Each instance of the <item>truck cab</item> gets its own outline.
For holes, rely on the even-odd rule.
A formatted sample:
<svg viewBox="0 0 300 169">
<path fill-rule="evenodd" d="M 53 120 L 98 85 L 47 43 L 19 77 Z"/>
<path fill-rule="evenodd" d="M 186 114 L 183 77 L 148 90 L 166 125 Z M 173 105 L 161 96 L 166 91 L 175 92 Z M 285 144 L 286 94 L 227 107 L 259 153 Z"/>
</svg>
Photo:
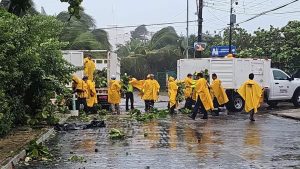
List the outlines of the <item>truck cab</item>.
<svg viewBox="0 0 300 169">
<path fill-rule="evenodd" d="M 267 100 L 266 100 L 269 105 L 274 106 L 279 102 L 282 101 L 291 101 L 296 107 L 300 107 L 300 79 L 294 77 L 289 75 L 283 71 L 279 69 L 273 69 L 272 67 L 270 74 L 271 80 L 270 89 L 266 89 L 267 95 Z"/>
</svg>

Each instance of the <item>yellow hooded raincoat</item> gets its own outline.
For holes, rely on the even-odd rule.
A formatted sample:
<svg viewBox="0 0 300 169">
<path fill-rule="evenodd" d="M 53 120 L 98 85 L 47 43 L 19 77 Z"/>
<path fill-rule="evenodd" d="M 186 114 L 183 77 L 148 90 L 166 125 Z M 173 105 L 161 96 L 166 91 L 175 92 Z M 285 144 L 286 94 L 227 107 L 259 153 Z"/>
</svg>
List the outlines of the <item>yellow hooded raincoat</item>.
<svg viewBox="0 0 300 169">
<path fill-rule="evenodd" d="M 178 87 L 176 83 L 174 78 L 173 77 L 169 77 L 168 84 L 168 91 L 169 99 L 170 107 L 173 107 L 175 104 L 177 107 L 177 103 L 176 99 Z"/>
<path fill-rule="evenodd" d="M 96 67 L 95 62 L 94 64 L 93 60 L 88 60 L 90 59 L 86 58 L 84 60 L 84 75 L 87 76 L 88 76 L 88 80 L 89 80 L 93 81 L 94 79 L 94 74 Z"/>
<path fill-rule="evenodd" d="M 158 95 L 160 87 L 159 83 L 155 80 L 154 80 L 149 79 L 145 80 L 142 90 L 143 91 L 143 95 L 142 99 L 145 100 L 152 100 L 157 101 L 158 99 Z"/>
<path fill-rule="evenodd" d="M 260 106 L 261 96 L 262 98 L 263 92 L 262 87 L 256 82 L 253 80 L 247 80 L 238 90 L 238 92 L 243 99 L 244 99 L 245 103 L 245 111 L 247 112 L 251 112 L 249 111 L 254 110 L 254 113 L 257 113 L 257 110 Z"/>
<path fill-rule="evenodd" d="M 93 107 L 95 103 L 96 104 L 97 102 L 97 95 L 95 87 L 95 82 L 93 82 L 89 80 L 87 81 L 88 91 L 89 91 L 88 94 L 87 103 L 88 107 Z"/>
<path fill-rule="evenodd" d="M 141 91 L 143 87 L 144 83 L 144 80 L 138 80 L 134 78 L 133 77 L 131 81 L 129 81 L 129 85 L 130 84 L 135 88 L 136 88 Z"/>
<path fill-rule="evenodd" d="M 86 83 L 86 82 L 79 78 L 75 75 L 73 75 L 72 80 L 74 80 L 76 84 L 76 88 L 77 94 L 79 98 L 88 98 L 88 87 Z"/>
<path fill-rule="evenodd" d="M 197 99 L 198 97 L 199 96 L 203 104 L 205 109 L 207 110 L 211 110 L 214 109 L 213 103 L 211 97 L 207 84 L 207 82 L 204 78 L 200 78 L 202 79 L 197 80 L 195 88 L 196 96 Z"/>
<path fill-rule="evenodd" d="M 192 86 L 194 83 L 193 79 L 187 77 L 184 79 L 185 87 L 184 94 L 185 98 L 193 97 L 192 96 Z"/>
<path fill-rule="evenodd" d="M 210 87 L 211 87 L 211 90 L 212 98 L 216 97 L 217 101 L 218 101 L 219 105 L 223 105 L 227 103 L 229 100 L 225 92 L 224 88 L 223 88 L 220 80 L 218 79 L 214 79 L 212 83 Z"/>
<path fill-rule="evenodd" d="M 110 80 L 109 84 L 108 93 L 108 102 L 111 104 L 119 104 L 121 100 L 121 96 L 120 92 L 121 88 L 120 82 L 116 80 Z"/>
</svg>

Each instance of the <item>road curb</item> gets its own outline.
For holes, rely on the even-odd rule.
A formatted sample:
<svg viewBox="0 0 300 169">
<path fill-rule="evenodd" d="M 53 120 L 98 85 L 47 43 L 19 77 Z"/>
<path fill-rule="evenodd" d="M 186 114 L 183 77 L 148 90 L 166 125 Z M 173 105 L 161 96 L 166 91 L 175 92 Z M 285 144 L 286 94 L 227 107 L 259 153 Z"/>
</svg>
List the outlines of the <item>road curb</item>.
<svg viewBox="0 0 300 169">
<path fill-rule="evenodd" d="M 274 113 L 276 112 L 270 114 L 280 117 L 291 119 L 300 121 L 300 118 L 298 117 L 297 117 L 290 115 L 278 113 Z"/>
<path fill-rule="evenodd" d="M 22 150 L 16 155 L 10 159 L 7 163 L 2 166 L 1 165 L 1 169 L 14 169 L 15 167 L 15 165 L 17 165 L 19 161 L 25 158 L 26 156 L 26 150 L 24 149 Z M 36 140 L 37 144 L 44 142 L 52 135 L 56 132 L 55 131 L 53 127 L 49 129 Z M 66 117 L 62 118 L 61 119 L 59 123 L 63 123 L 70 117 L 72 116 L 70 115 L 66 115 Z"/>
</svg>

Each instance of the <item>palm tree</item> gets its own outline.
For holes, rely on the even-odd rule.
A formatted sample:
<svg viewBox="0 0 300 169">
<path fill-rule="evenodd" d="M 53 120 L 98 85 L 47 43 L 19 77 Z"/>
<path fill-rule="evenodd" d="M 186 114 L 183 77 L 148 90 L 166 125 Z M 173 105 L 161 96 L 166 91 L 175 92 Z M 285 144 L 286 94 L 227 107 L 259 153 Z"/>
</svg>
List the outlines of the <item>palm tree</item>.
<svg viewBox="0 0 300 169">
<path fill-rule="evenodd" d="M 14 14 L 18 16 L 24 16 L 26 14 L 36 14 L 38 13 L 35 8 L 34 6 L 34 2 L 31 0 L 2 0 L 0 4 L 0 6 L 4 7 L 9 12 Z"/>
<path fill-rule="evenodd" d="M 169 45 L 178 45 L 178 42 L 179 38 L 174 28 L 172 27 L 165 27 L 154 34 L 150 42 L 150 49 L 154 50 L 162 48 Z"/>
<path fill-rule="evenodd" d="M 70 18 L 70 14 L 67 12 L 62 12 L 57 15 L 57 19 L 65 23 L 65 27 L 61 35 L 61 40 L 67 42 L 69 42 L 69 45 L 64 49 L 70 49 L 70 48 L 75 50 L 84 49 L 91 50 L 95 49 L 108 50 L 112 49 L 108 39 L 108 35 L 106 31 L 99 29 L 95 29 L 95 21 L 91 16 L 87 14 L 83 11 L 81 11 L 80 14 L 81 17 L 79 19 L 75 17 Z"/>
</svg>

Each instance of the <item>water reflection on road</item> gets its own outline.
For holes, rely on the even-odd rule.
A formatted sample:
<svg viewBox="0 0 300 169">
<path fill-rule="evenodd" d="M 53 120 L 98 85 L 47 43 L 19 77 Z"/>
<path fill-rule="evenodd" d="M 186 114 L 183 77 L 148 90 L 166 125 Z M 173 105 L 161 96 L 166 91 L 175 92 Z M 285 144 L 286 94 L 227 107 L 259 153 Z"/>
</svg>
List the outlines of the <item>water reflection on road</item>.
<svg viewBox="0 0 300 169">
<path fill-rule="evenodd" d="M 283 119 L 266 114 L 257 115 L 257 122 L 248 122 L 248 114 L 240 114 L 236 115 L 222 115 L 219 117 L 212 117 L 206 121 L 199 119 L 195 121 L 191 120 L 185 115 L 178 115 L 165 119 L 155 120 L 144 123 L 139 123 L 125 116 L 120 117 L 114 116 L 107 119 L 107 128 L 91 130 L 81 130 L 69 132 L 58 133 L 58 135 L 49 141 L 49 145 L 56 157 L 62 158 L 49 163 L 38 162 L 34 163 L 29 166 L 20 166 L 17 168 L 53 168 L 57 169 L 80 168 L 173 168 L 284 168 L 300 166 L 300 123 L 296 121 Z M 125 131 L 127 138 L 122 141 L 110 140 L 107 134 L 110 128 L 118 128 Z M 83 157 L 88 161 L 85 163 L 76 163 L 66 160 L 75 154 Z M 96 149 L 100 151 L 95 152 Z"/>
</svg>

